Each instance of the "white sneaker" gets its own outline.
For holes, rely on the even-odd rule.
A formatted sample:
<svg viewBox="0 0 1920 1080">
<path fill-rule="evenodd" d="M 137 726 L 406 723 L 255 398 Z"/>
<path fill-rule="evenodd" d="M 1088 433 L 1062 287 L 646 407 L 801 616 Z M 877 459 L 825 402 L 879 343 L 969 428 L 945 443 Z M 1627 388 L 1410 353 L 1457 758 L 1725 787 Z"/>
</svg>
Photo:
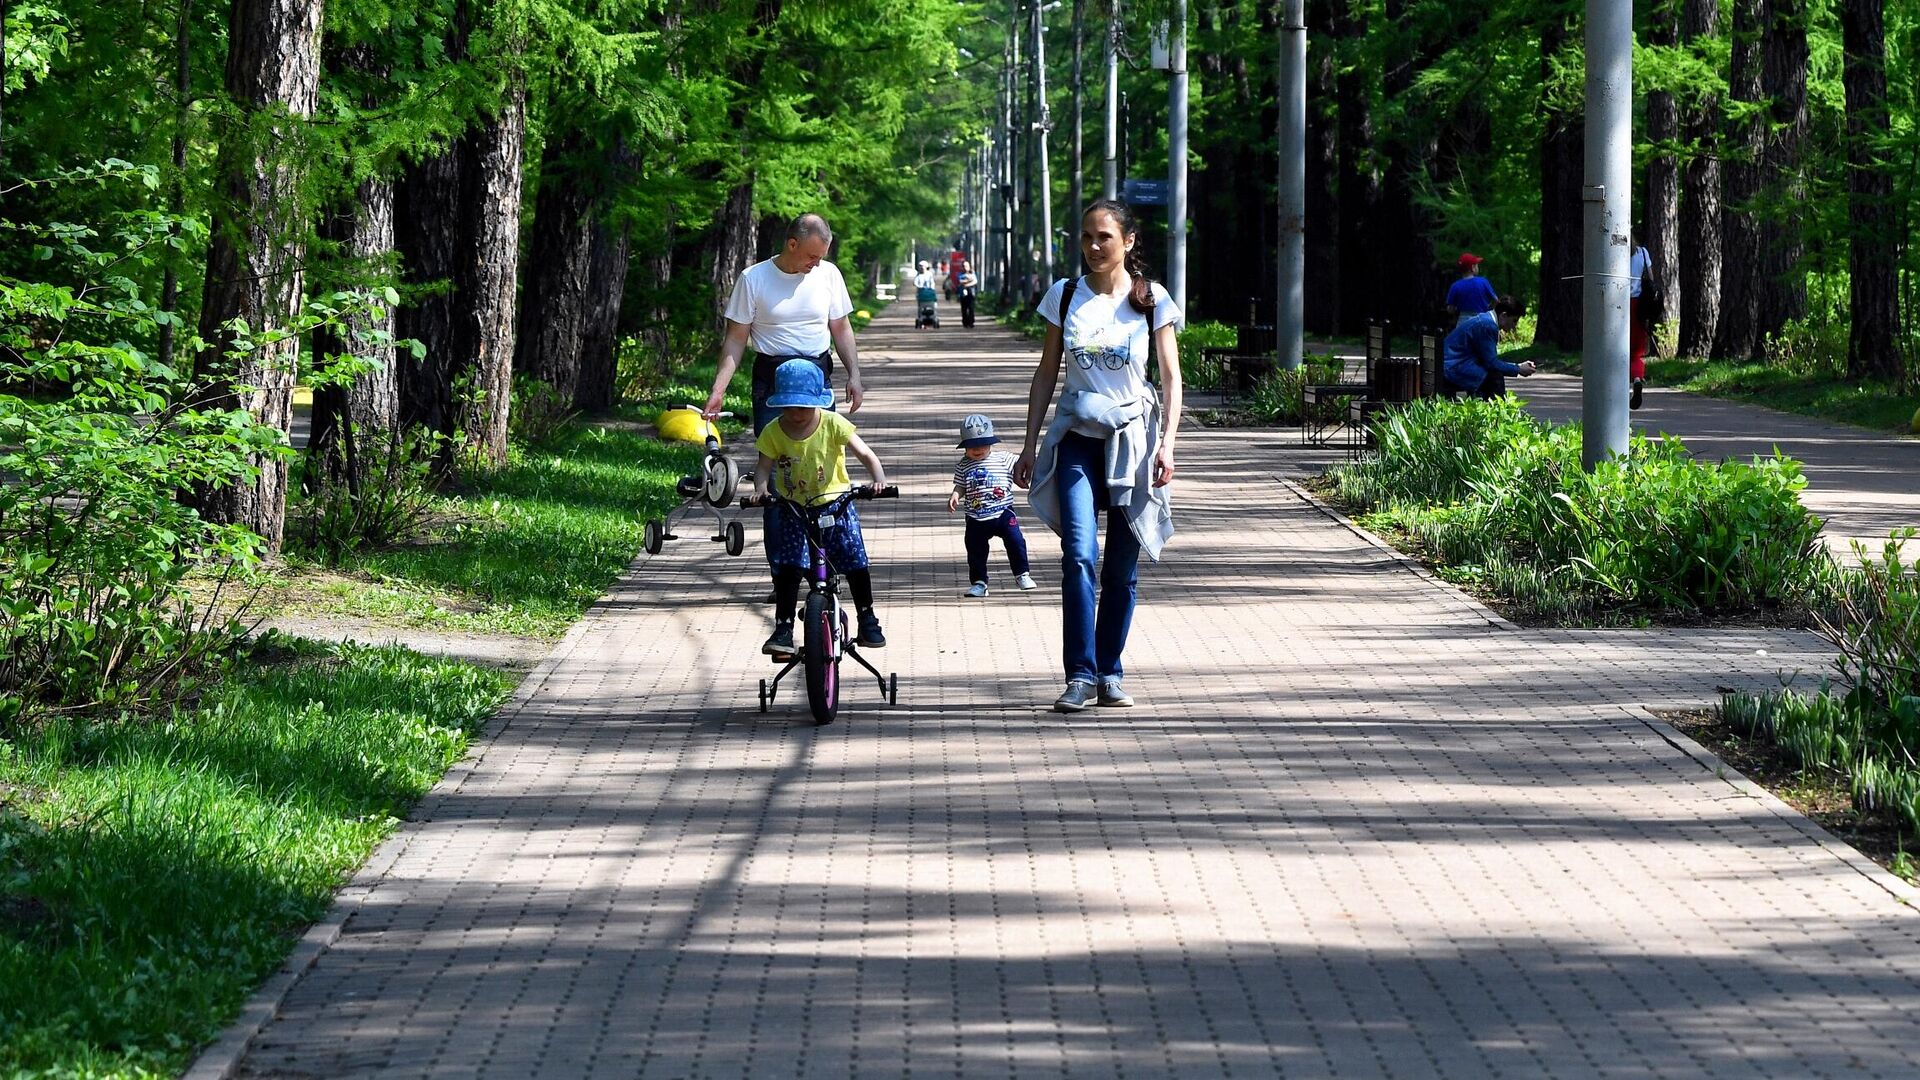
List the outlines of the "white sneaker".
<svg viewBox="0 0 1920 1080">
<path fill-rule="evenodd" d="M 1021 590 L 1032 590 L 1037 588 L 1037 584 L 1032 577 L 1030 573 L 1022 573 L 1016 578 L 1018 586 Z"/>
<path fill-rule="evenodd" d="M 964 595 L 970 598 L 982 598 L 988 596 L 988 585 L 984 582 L 974 582 Z"/>
</svg>

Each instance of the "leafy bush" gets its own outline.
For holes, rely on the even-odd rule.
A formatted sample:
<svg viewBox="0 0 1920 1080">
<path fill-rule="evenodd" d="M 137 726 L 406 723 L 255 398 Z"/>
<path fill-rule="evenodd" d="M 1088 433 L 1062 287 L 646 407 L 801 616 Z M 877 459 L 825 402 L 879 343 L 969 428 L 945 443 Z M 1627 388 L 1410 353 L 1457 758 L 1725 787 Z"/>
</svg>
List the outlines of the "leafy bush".
<svg viewBox="0 0 1920 1080">
<path fill-rule="evenodd" d="M 509 434 L 514 441 L 524 446 L 538 447 L 547 445 L 564 432 L 577 413 L 568 397 L 551 385 L 529 376 L 516 375 L 513 381 L 513 398 L 509 413 Z"/>
<path fill-rule="evenodd" d="M 1247 397 L 1246 406 L 1249 412 L 1268 423 L 1283 424 L 1300 423 L 1304 408 L 1302 393 L 1305 383 L 1303 371 L 1274 370 L 1260 377 Z"/>
<path fill-rule="evenodd" d="M 306 479 L 307 497 L 295 508 L 291 540 L 326 565 L 338 566 L 354 552 L 388 547 L 424 536 L 433 519 L 437 498 L 437 462 L 443 439 L 436 432 L 414 429 L 359 432 L 356 468 L 333 477 L 323 466 L 310 460 Z"/>
<path fill-rule="evenodd" d="M 1510 398 L 1491 402 L 1425 400 L 1391 412 L 1375 426 L 1378 453 L 1332 472 L 1340 498 L 1362 509 L 1380 511 L 1382 524 L 1402 531 L 1444 567 L 1497 588 L 1517 588 L 1538 613 L 1563 618 L 1607 603 L 1660 611 L 1730 611 L 1807 603 L 1816 595 L 1831 567 L 1817 536 L 1821 523 L 1798 502 L 1803 483 L 1798 464 L 1784 457 L 1716 463 L 1694 461 L 1679 441 L 1633 438 L 1626 457 L 1583 470 L 1579 426 L 1542 426 Z"/>
<path fill-rule="evenodd" d="M 256 424 L 245 410 L 184 408 L 195 388 L 184 375 L 127 342 L 146 338 L 175 317 L 149 308 L 124 274 L 161 240 L 169 223 L 145 215 L 126 221 L 107 238 L 84 226 L 9 227 L 41 238 L 48 276 L 74 276 L 75 285 L 0 279 L 0 390 L 0 517 L 0 727 L 43 708 L 142 707 L 168 697 L 234 634 L 234 626 L 213 617 L 223 587 L 249 576 L 262 554 L 262 540 L 243 528 L 210 524 L 180 500 L 183 492 L 250 478 L 259 459 L 288 452 L 276 430 Z M 196 603 L 188 584 L 194 574 L 216 581 L 215 603 Z M 251 348 L 257 337 L 239 327 L 235 348 Z"/>
</svg>

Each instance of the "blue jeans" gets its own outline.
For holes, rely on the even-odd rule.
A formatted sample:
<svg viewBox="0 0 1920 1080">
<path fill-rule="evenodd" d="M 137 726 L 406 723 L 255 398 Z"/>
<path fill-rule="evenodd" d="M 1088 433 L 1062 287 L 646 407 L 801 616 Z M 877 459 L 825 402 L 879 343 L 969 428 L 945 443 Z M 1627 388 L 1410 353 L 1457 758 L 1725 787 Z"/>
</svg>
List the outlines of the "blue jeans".
<svg viewBox="0 0 1920 1080">
<path fill-rule="evenodd" d="M 1105 473 L 1105 442 L 1070 432 L 1059 444 L 1055 473 L 1060 502 L 1064 615 L 1063 657 L 1067 679 L 1092 682 L 1099 678 L 1118 678 L 1123 674 L 1122 659 L 1136 600 L 1140 545 L 1122 511 L 1109 509 Z M 1107 521 L 1106 560 L 1100 568 L 1098 594 L 1095 585 L 1095 566 L 1100 560 L 1099 528 L 1102 510 Z"/>
</svg>

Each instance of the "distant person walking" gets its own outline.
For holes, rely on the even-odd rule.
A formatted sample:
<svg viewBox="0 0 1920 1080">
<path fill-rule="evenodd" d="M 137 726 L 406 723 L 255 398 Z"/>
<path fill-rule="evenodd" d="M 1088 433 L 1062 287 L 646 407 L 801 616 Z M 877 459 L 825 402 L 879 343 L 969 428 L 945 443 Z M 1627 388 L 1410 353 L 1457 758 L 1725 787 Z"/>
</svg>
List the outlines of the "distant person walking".
<svg viewBox="0 0 1920 1080">
<path fill-rule="evenodd" d="M 1155 562 L 1174 529 L 1167 487 L 1175 475 L 1174 452 L 1182 401 L 1177 335 L 1184 316 L 1165 289 L 1146 278 L 1133 212 L 1122 202 L 1100 199 L 1082 214 L 1081 250 L 1089 273 L 1080 279 L 1055 281 L 1038 306 L 1048 325 L 1042 355 L 1030 387 L 1025 444 L 1013 470 L 1016 485 L 1031 486 L 1029 501 L 1035 515 L 1061 537 L 1062 551 L 1063 657 L 1067 685 L 1053 706 L 1061 712 L 1078 712 L 1090 704 L 1118 707 L 1134 704 L 1122 685 L 1122 658 L 1136 601 L 1138 560 L 1143 550 Z M 1064 362 L 1066 381 L 1043 443 L 1039 433 Z M 1145 376 L 1150 346 L 1158 360 L 1164 404 Z M 1100 565 L 1102 517 L 1105 521 L 1105 563 Z"/>
<path fill-rule="evenodd" d="M 864 396 L 854 334 L 849 318 L 854 308 L 839 268 L 824 260 L 832 245 L 831 229 L 821 215 L 808 213 L 795 218 L 789 226 L 782 252 L 745 270 L 735 285 L 725 309 L 725 326 L 715 380 L 704 412 L 710 420 L 722 410 L 725 394 L 749 342 L 756 353 L 752 377 L 753 429 L 756 437 L 780 412 L 766 405 L 779 365 L 789 359 L 806 358 L 820 366 L 830 391 L 833 351 L 837 351 L 846 371 L 847 412 L 857 412 Z"/>
<path fill-rule="evenodd" d="M 1633 411 L 1642 406 L 1646 377 L 1646 358 L 1650 345 L 1649 316 L 1657 305 L 1659 282 L 1652 279 L 1649 249 L 1636 243 L 1630 258 L 1630 369 L 1631 387 L 1629 405 Z"/>
<path fill-rule="evenodd" d="M 979 285 L 978 277 L 970 267 L 963 264 L 958 277 L 956 290 L 961 310 L 963 327 L 973 328 L 975 317 L 975 308 Z"/>
<path fill-rule="evenodd" d="M 1458 257 L 1456 264 L 1459 276 L 1449 289 L 1445 301 L 1449 315 L 1456 318 L 1456 325 L 1470 317 L 1491 311 L 1499 296 L 1490 282 L 1480 274 L 1481 256 L 1465 251 Z"/>
</svg>

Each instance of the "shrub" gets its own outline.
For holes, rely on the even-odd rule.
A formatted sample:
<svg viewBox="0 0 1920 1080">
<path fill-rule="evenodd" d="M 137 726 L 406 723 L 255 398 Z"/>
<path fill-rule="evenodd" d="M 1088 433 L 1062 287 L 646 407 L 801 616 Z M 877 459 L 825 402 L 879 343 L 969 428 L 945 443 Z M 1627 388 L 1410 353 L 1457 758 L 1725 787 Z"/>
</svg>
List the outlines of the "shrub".
<svg viewBox="0 0 1920 1080">
<path fill-rule="evenodd" d="M 1546 426 L 1526 415 L 1518 401 L 1509 398 L 1487 402 L 1426 400 L 1395 410 L 1376 424 L 1377 454 L 1332 472 L 1340 498 L 1362 509 L 1380 509 L 1444 567 L 1500 569 L 1479 580 L 1512 584 L 1556 617 L 1607 602 L 1657 610 L 1740 610 L 1810 602 L 1832 565 L 1817 539 L 1821 522 L 1802 507 L 1797 496 L 1804 483 L 1797 463 L 1780 456 L 1748 462 L 1696 462 L 1678 440 L 1632 440 L 1627 457 L 1583 469 L 1578 425 Z"/>
<path fill-rule="evenodd" d="M 1266 422 L 1278 424 L 1300 423 L 1304 407 L 1302 393 L 1305 382 L 1302 370 L 1290 371 L 1277 369 L 1260 376 L 1246 400 L 1247 411 Z"/>
<path fill-rule="evenodd" d="M 513 399 L 509 413 L 510 437 L 523 446 L 536 447 L 548 445 L 565 430 L 577 414 L 569 398 L 552 385 L 531 377 L 521 375 L 514 378 L 512 391 Z"/>
<path fill-rule="evenodd" d="M 443 438 L 430 430 L 409 430 L 359 432 L 355 470 L 330 476 L 324 465 L 309 458 L 306 481 L 307 497 L 295 510 L 291 539 L 326 565 L 337 566 L 355 552 L 389 547 L 421 537 L 431 525 L 437 503 L 437 461 Z"/>
<path fill-rule="evenodd" d="M 0 391 L 0 510 L 0 728 L 43 709 L 75 710 L 99 704 L 132 709 L 167 699 L 231 638 L 235 628 L 213 616 L 227 586 L 256 568 L 264 543 L 245 528 L 210 524 L 180 500 L 183 492 L 249 479 L 262 458 L 287 452 L 277 431 L 257 424 L 245 410 L 185 408 L 195 389 L 185 376 L 133 345 L 175 317 L 148 308 L 128 275 L 165 242 L 169 221 L 140 215 L 119 226 L 106 241 L 89 226 L 8 226 L 44 239 L 47 277 L 71 277 L 73 285 L 0 279 Z M 196 602 L 188 579 L 199 573 L 216 582 L 212 602 Z M 251 349 L 258 338 L 241 326 L 234 348 Z"/>
</svg>

